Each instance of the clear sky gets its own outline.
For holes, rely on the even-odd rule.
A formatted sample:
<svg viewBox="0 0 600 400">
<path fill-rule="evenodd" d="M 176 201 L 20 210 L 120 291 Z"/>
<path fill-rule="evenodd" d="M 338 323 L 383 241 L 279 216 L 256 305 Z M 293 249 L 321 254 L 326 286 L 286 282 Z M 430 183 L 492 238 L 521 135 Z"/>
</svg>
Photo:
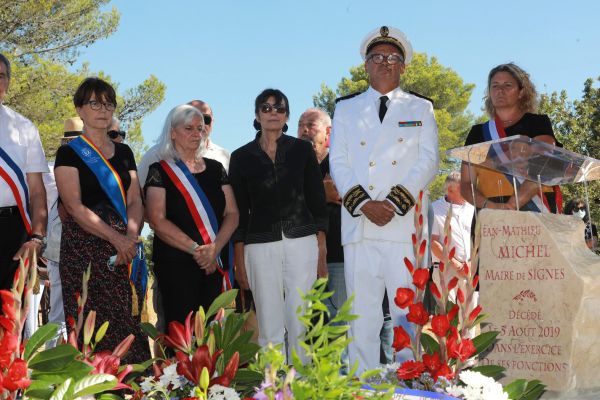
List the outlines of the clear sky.
<svg viewBox="0 0 600 400">
<path fill-rule="evenodd" d="M 92 71 L 104 71 L 120 84 L 120 91 L 134 86 L 153 73 L 167 85 L 166 97 L 162 105 L 144 120 L 143 132 L 147 144 L 152 144 L 159 134 L 168 111 L 176 105 L 195 99 L 205 100 L 212 106 L 215 116 L 213 140 L 231 151 L 253 138 L 253 102 L 258 93 L 268 87 L 280 88 L 291 100 L 290 133 L 295 135 L 298 117 L 307 108 L 312 106 L 312 96 L 318 92 L 323 82 L 334 88 L 350 67 L 361 63 L 359 45 L 366 33 L 382 25 L 394 26 L 405 32 L 416 51 L 437 57 L 442 64 L 455 70 L 466 82 L 476 84 L 469 109 L 477 114 L 481 113 L 483 89 L 488 71 L 497 64 L 513 61 L 529 72 L 540 93 L 566 90 L 571 98 L 579 98 L 586 78 L 600 76 L 600 0 L 565 1 L 547 0 L 462 1 L 404 0 L 369 1 L 347 0 L 268 1 L 234 0 L 209 1 L 175 0 L 168 2 L 153 0 L 118 0 L 110 2 L 121 12 L 121 20 L 117 33 L 82 50 L 80 60 L 89 62 Z"/>
</svg>

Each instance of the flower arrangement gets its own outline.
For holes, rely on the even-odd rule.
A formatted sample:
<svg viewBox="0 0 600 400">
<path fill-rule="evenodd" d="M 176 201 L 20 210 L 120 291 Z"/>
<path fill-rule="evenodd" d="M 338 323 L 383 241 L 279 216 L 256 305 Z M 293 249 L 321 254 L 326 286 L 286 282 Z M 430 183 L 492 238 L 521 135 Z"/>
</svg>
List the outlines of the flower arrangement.
<svg viewBox="0 0 600 400">
<path fill-rule="evenodd" d="M 238 290 L 232 290 L 223 293 L 214 301 L 206 312 L 201 306 L 196 313 L 190 312 L 183 324 L 177 321 L 170 321 L 167 334 L 159 334 L 151 324 L 144 324 L 143 328 L 148 335 L 159 343 L 161 347 L 160 351 L 163 355 L 172 352 L 175 356 L 158 358 L 153 365 L 154 375 L 144 378 L 133 398 L 146 400 L 171 398 L 205 400 L 210 399 L 239 399 L 236 391 L 228 387 L 234 383 L 237 374 L 241 372 L 237 387 L 243 390 L 245 380 L 255 383 L 261 380 L 263 375 L 239 370 L 240 364 L 245 365 L 257 353 L 259 346 L 250 342 L 252 332 L 239 333 L 247 315 L 234 313 L 232 309 L 224 308 L 233 303 Z"/>
<path fill-rule="evenodd" d="M 481 314 L 482 308 L 473 301 L 479 277 L 471 266 L 478 265 L 479 236 L 474 240 L 471 263 L 464 263 L 461 270 L 447 282 L 445 268 L 450 266 L 456 249 L 450 248 L 452 208 L 449 209 L 444 228 L 443 255 L 438 268 L 440 287 L 429 281 L 429 269 L 422 267 L 428 242 L 423 237 L 422 191 L 415 207 L 415 234 L 411 235 L 415 258 L 415 263 L 405 257 L 404 263 L 411 275 L 416 292 L 411 288 L 398 288 L 394 300 L 395 306 L 408 310 L 407 320 L 416 326 L 416 334 L 412 338 L 401 325 L 394 328 L 393 350 L 400 351 L 408 347 L 412 352 L 414 359 L 393 366 L 395 374 L 390 374 L 390 366 L 383 370 L 374 382 L 381 383 L 392 383 L 400 387 L 444 393 L 466 399 L 508 399 L 509 391 L 512 399 L 537 399 L 543 392 L 545 386 L 536 380 L 529 382 L 522 381 L 508 386 L 506 392 L 492 379 L 505 371 L 502 367 L 491 365 L 470 368 L 476 363 L 475 357 L 490 347 L 496 339 L 498 332 L 491 331 L 472 337 L 474 329 L 486 316 Z M 429 315 L 423 304 L 424 293 L 428 282 L 437 306 L 437 314 Z M 432 336 L 423 330 L 429 323 Z M 483 397 L 473 396 L 481 391 Z M 454 290 L 456 295 L 449 296 Z"/>
</svg>

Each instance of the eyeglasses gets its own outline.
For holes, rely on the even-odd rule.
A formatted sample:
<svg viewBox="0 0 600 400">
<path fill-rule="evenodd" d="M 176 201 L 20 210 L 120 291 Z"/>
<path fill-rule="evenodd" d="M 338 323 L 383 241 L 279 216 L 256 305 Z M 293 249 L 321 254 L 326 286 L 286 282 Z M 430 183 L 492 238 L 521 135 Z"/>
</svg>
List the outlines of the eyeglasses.
<svg viewBox="0 0 600 400">
<path fill-rule="evenodd" d="M 576 207 L 575 206 L 574 211 L 587 211 L 587 210 L 586 206 L 578 206 L 580 207 Z"/>
<path fill-rule="evenodd" d="M 377 64 L 381 64 L 386 59 L 388 64 L 393 65 L 404 62 L 404 61 L 403 57 L 398 54 L 394 53 L 386 55 L 384 54 L 375 53 L 375 54 L 370 55 L 368 59 L 372 61 L 373 63 Z"/>
<path fill-rule="evenodd" d="M 107 133 L 111 139 L 115 139 L 119 136 L 123 137 L 123 141 L 126 137 L 126 133 L 125 131 L 111 130 Z"/>
<path fill-rule="evenodd" d="M 286 110 L 285 106 L 281 104 L 277 105 L 272 105 L 268 103 L 265 103 L 260 106 L 260 111 L 263 113 L 269 113 L 274 110 L 279 114 L 285 114 Z"/>
<path fill-rule="evenodd" d="M 108 102 L 100 102 L 95 100 L 91 100 L 86 103 L 87 104 L 88 104 L 92 110 L 99 111 L 103 105 L 107 112 L 108 111 L 114 111 L 116 107 L 116 105 L 112 103 Z"/>
<path fill-rule="evenodd" d="M 211 125 L 212 121 L 212 116 L 207 114 L 203 114 L 203 121 L 205 125 Z"/>
</svg>

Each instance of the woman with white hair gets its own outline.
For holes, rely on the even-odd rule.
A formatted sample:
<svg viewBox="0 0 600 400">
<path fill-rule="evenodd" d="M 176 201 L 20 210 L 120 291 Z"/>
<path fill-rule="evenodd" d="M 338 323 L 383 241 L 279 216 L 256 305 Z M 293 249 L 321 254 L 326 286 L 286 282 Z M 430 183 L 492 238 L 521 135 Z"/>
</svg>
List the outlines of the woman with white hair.
<svg viewBox="0 0 600 400">
<path fill-rule="evenodd" d="M 225 168 L 217 161 L 201 157 L 206 149 L 206 139 L 203 135 L 204 128 L 203 117 L 200 111 L 190 105 L 181 105 L 174 108 L 167 116 L 159 142 L 158 154 L 161 161 L 150 165 L 145 185 L 146 214 L 154 233 L 153 251 L 154 271 L 162 298 L 166 323 L 173 321 L 184 321 L 188 313 L 202 306 L 206 309 L 222 290 L 230 287 L 227 271 L 229 263 L 229 239 L 238 224 L 238 211 Z"/>
</svg>

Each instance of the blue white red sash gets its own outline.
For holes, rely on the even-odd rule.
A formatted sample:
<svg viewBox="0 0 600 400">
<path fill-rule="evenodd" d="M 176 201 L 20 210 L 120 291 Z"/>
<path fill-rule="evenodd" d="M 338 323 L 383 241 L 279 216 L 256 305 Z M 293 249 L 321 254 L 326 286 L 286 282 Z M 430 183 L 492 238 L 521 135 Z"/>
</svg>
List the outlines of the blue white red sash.
<svg viewBox="0 0 600 400">
<path fill-rule="evenodd" d="M 125 189 L 118 173 L 92 142 L 83 135 L 67 143 L 91 170 L 96 177 L 101 187 L 119 214 L 126 226 L 128 222 L 126 195 Z M 135 283 L 139 280 L 145 299 L 147 284 L 147 266 L 145 261 L 143 243 L 139 242 L 136 256 L 128 266 L 129 277 L 131 284 L 134 297 L 136 296 L 135 289 Z M 137 308 L 137 303 L 131 306 Z"/>
<path fill-rule="evenodd" d="M 483 124 L 483 136 L 485 141 L 497 140 L 502 139 L 507 137 L 502 122 L 497 116 L 495 120 L 490 120 Z M 547 200 L 544 195 L 541 199 L 538 193 L 531 198 L 529 202 L 519 209 L 526 211 L 545 212 L 550 212 L 550 208 Z M 509 157 L 504 152 L 501 146 L 492 146 L 490 152 L 497 156 L 502 162 L 509 162 Z M 518 189 L 525 179 L 521 178 L 515 177 L 516 187 Z M 513 176 L 508 174 L 504 174 L 507 180 L 512 183 Z"/>
<path fill-rule="evenodd" d="M 170 161 L 161 160 L 160 163 L 162 167 L 182 196 L 187 206 L 189 212 L 202 238 L 204 244 L 209 244 L 214 242 L 219 228 L 215 212 L 204 192 L 193 175 L 183 161 L 179 160 L 174 162 Z M 218 272 L 223 276 L 223 283 L 222 290 L 227 290 L 231 289 L 231 280 L 228 274 L 224 269 L 220 256 L 217 256 Z M 230 254 L 229 261 L 230 271 L 234 270 L 231 266 L 233 259 Z"/>
<path fill-rule="evenodd" d="M 31 220 L 28 212 L 29 202 L 29 194 L 27 185 L 24 174 L 19 167 L 5 151 L 0 146 L 0 176 L 9 186 L 14 197 L 28 235 L 32 234 Z"/>
</svg>

